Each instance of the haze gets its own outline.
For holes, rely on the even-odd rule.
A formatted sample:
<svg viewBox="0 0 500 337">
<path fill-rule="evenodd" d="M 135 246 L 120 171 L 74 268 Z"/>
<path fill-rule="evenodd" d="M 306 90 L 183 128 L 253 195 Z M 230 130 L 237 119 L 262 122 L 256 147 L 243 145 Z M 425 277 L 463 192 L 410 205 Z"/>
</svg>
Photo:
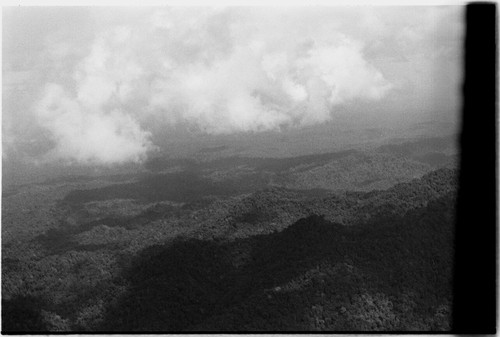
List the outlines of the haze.
<svg viewBox="0 0 500 337">
<path fill-rule="evenodd" d="M 222 8 L 81 8 L 57 7 L 35 8 L 3 8 L 3 165 L 7 172 L 19 172 L 21 167 L 42 168 L 48 164 L 76 168 L 114 168 L 129 164 L 139 165 L 159 152 L 169 154 L 169 144 L 233 137 L 259 138 L 264 134 L 284 135 L 306 129 L 331 127 L 331 137 L 340 137 L 339 128 L 363 129 L 370 125 L 395 125 L 400 122 L 437 120 L 457 124 L 460 109 L 462 28 L 462 8 L 451 6 L 436 7 L 386 7 Z"/>
</svg>

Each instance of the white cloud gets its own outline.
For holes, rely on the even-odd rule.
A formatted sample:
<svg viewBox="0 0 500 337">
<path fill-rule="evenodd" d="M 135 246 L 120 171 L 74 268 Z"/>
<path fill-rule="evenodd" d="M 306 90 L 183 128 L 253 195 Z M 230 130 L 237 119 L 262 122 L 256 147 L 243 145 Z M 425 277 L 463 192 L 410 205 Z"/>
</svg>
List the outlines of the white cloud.
<svg viewBox="0 0 500 337">
<path fill-rule="evenodd" d="M 86 17 L 93 18 L 95 25 L 85 24 L 85 37 L 77 38 L 78 29 L 67 30 L 67 19 L 57 30 L 57 23 L 53 24 L 49 35 L 39 54 L 11 53 L 6 55 L 23 55 L 23 65 L 46 64 L 47 70 L 27 69 L 28 73 L 44 72 L 38 78 L 43 97 L 32 104 L 37 122 L 49 133 L 56 144 L 50 156 L 86 164 L 109 164 L 143 160 L 153 147 L 151 125 L 158 129 L 184 124 L 207 133 L 255 132 L 323 123 L 334 119 L 337 110 L 348 110 L 350 104 L 362 102 L 373 104 L 412 102 L 417 105 L 439 96 L 435 92 L 447 92 L 447 97 L 451 97 L 449 79 L 456 82 L 456 58 L 447 66 L 447 60 L 457 52 L 457 10 L 426 9 L 314 8 L 175 8 L 147 9 L 121 9 L 114 14 L 112 9 L 85 10 Z M 395 104 L 391 109 L 400 109 L 401 104 Z M 422 85 L 423 80 L 436 85 Z"/>
<path fill-rule="evenodd" d="M 144 159 L 147 151 L 153 148 L 149 140 L 149 133 L 142 130 L 135 120 L 129 116 L 117 110 L 106 112 L 86 110 L 86 107 L 77 100 L 69 96 L 62 87 L 56 84 L 48 84 L 43 98 L 39 103 L 37 110 L 40 123 L 52 133 L 56 146 L 50 153 L 49 157 L 53 159 L 64 159 L 83 164 L 111 164 L 129 162 L 139 162 Z"/>
<path fill-rule="evenodd" d="M 163 77 L 160 71 L 153 87 L 153 93 L 150 101 L 150 110 L 175 115 L 174 120 L 183 120 L 198 126 L 201 130 L 214 133 L 228 133 L 242 131 L 276 130 L 285 125 L 301 126 L 328 121 L 336 105 L 347 103 L 355 99 L 378 100 L 388 92 L 391 86 L 379 71 L 364 58 L 362 48 L 353 40 L 320 27 L 297 34 L 295 25 L 313 24 L 313 22 L 302 22 L 295 12 L 279 21 L 262 13 L 234 13 L 228 25 L 232 29 L 220 42 L 210 30 L 215 19 L 220 18 L 221 12 L 217 10 L 212 14 L 205 14 L 183 22 L 175 21 L 178 15 L 174 10 L 154 17 L 155 26 L 168 27 L 170 40 L 175 41 L 175 47 L 171 50 L 166 46 L 163 58 L 168 60 L 166 64 L 175 64 Z M 179 50 L 188 52 L 192 45 L 205 45 L 197 38 L 213 42 L 201 50 L 192 50 L 186 63 L 177 58 Z M 227 41 L 227 35 L 232 36 L 233 40 Z M 226 53 L 220 53 L 220 49 L 225 49 Z"/>
</svg>

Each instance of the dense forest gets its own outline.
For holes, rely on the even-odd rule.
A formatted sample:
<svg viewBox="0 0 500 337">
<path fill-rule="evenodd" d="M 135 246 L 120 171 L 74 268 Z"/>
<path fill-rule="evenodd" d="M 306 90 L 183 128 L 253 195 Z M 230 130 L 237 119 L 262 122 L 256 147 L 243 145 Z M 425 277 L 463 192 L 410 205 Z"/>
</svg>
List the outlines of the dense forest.
<svg viewBox="0 0 500 337">
<path fill-rule="evenodd" d="M 449 330 L 451 322 L 451 286 L 456 185 L 456 169 L 442 168 L 384 190 L 360 191 L 296 190 L 271 185 L 251 193 L 233 192 L 211 185 L 215 195 L 194 198 L 197 192 L 188 189 L 175 200 L 166 200 L 187 178 L 158 184 L 179 184 L 162 190 L 161 195 L 154 194 L 155 188 L 144 188 L 144 207 L 132 201 L 128 191 L 148 182 L 148 176 L 139 181 L 114 181 L 103 187 L 93 187 L 87 182 L 74 183 L 89 187 L 79 191 L 62 184 L 56 189 L 60 196 L 44 207 L 34 206 L 18 216 L 44 216 L 53 223 L 15 232 L 9 224 L 3 230 L 5 240 L 2 249 L 2 328 L 3 332 L 26 331 L 258 331 L 307 330 L 352 331 Z M 34 197 L 21 191 L 8 199 Z M 46 187 L 40 185 L 37 194 L 47 193 Z"/>
</svg>

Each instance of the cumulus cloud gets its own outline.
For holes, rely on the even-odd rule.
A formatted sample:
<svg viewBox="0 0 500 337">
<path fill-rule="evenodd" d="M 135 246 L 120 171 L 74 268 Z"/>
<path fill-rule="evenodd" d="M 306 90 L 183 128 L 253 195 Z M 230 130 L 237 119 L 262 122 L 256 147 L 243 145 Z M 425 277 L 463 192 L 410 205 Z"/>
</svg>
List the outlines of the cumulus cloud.
<svg viewBox="0 0 500 337">
<path fill-rule="evenodd" d="M 256 132 L 314 125 L 332 120 L 337 110 L 348 108 L 350 104 L 382 102 L 396 90 L 401 97 L 403 85 L 412 78 L 412 71 L 403 62 L 394 72 L 387 57 L 402 54 L 401 60 L 413 60 L 410 55 L 403 55 L 405 50 L 417 51 L 435 31 L 420 26 L 416 20 L 406 24 L 399 13 L 386 14 L 385 10 L 362 10 L 302 8 L 188 8 L 174 7 L 133 11 L 125 10 L 114 16 L 103 10 L 86 11 L 85 16 L 94 20 L 95 27 L 87 25 L 85 36 L 72 40 L 71 32 L 62 34 L 54 27 L 55 34 L 48 36 L 44 61 L 53 70 L 40 77 L 41 96 L 32 106 L 37 123 L 50 134 L 54 147 L 49 153 L 50 157 L 86 164 L 108 164 L 143 161 L 154 148 L 154 132 L 160 129 L 168 130 L 181 124 L 202 133 L 223 134 L 239 132 Z M 438 57 L 445 59 L 452 51 L 446 53 Z M 394 19 L 400 20 L 396 24 L 389 23 Z M 388 50 L 388 46 L 395 48 L 395 52 Z"/>
<path fill-rule="evenodd" d="M 160 73 L 153 83 L 149 105 L 150 109 L 172 115 L 174 121 L 184 120 L 209 133 L 229 133 L 243 131 L 277 130 L 284 126 L 301 126 L 324 122 L 330 119 L 335 107 L 357 99 L 378 100 L 390 90 L 391 85 L 380 72 L 364 58 L 361 43 L 337 33 L 329 27 L 319 27 L 310 20 L 303 21 L 302 17 L 296 13 L 283 13 L 277 17 L 256 11 L 224 13 L 218 10 L 178 22 L 179 12 L 171 10 L 156 16 L 154 22 L 176 45 L 171 52 L 167 45 L 162 57 L 165 62 L 164 73 Z M 305 30 L 297 31 L 297 23 Z M 198 50 L 192 46 L 204 46 Z M 184 62 L 184 57 L 188 58 L 190 62 Z M 317 27 L 313 32 L 310 27 Z"/>
<path fill-rule="evenodd" d="M 50 153 L 50 158 L 63 158 L 86 164 L 106 164 L 123 163 L 128 161 L 139 162 L 144 159 L 147 150 L 152 147 L 149 137 L 149 133 L 142 130 L 135 120 L 130 116 L 118 110 L 112 110 L 105 113 L 98 109 L 94 109 L 80 100 L 69 96 L 67 92 L 60 86 L 56 84 L 48 84 L 37 111 L 41 124 L 51 132 L 57 145 Z"/>
<path fill-rule="evenodd" d="M 95 40 L 89 53 L 75 68 L 73 74 L 73 93 L 59 84 L 50 83 L 46 85 L 41 99 L 36 103 L 35 112 L 42 127 L 50 131 L 56 146 L 49 154 L 48 159 L 61 159 L 83 164 L 119 164 L 127 162 L 141 162 L 146 158 L 147 152 L 155 149 L 150 139 L 151 134 L 141 128 L 140 124 L 133 114 L 123 110 L 122 106 L 131 95 L 131 83 L 143 76 L 140 66 L 135 65 L 133 58 L 129 58 L 127 53 L 120 53 L 120 45 L 126 42 L 129 32 L 125 27 L 119 27 L 110 33 L 106 33 Z"/>
<path fill-rule="evenodd" d="M 274 50 L 272 41 L 259 40 L 247 45 L 235 45 L 230 53 L 224 57 L 216 59 L 207 64 L 203 60 L 176 68 L 174 72 L 155 81 L 149 106 L 154 110 L 161 110 L 165 113 L 174 113 L 179 118 L 199 126 L 204 131 L 215 133 L 228 133 L 240 131 L 256 131 L 278 129 L 282 126 L 301 126 L 324 122 L 330 119 L 333 107 L 358 99 L 377 100 L 383 97 L 391 87 L 380 72 L 368 63 L 363 57 L 361 48 L 354 42 L 342 37 L 329 43 L 299 40 L 288 50 Z"/>
<path fill-rule="evenodd" d="M 357 99 L 378 100 L 390 90 L 391 85 L 380 72 L 364 58 L 362 44 L 343 35 L 321 30 L 298 35 L 285 33 L 294 23 L 293 17 L 281 22 L 260 20 L 259 15 L 244 15 L 221 9 L 174 9 L 154 13 L 147 25 L 139 27 L 115 27 L 97 37 L 93 43 L 89 54 L 77 66 L 74 72 L 74 96 L 56 85 L 48 85 L 37 110 L 42 125 L 51 131 L 57 143 L 54 154 L 86 163 L 106 163 L 141 160 L 152 146 L 147 132 L 141 129 L 140 122 L 146 115 L 167 115 L 159 119 L 169 124 L 188 123 L 207 133 L 224 133 L 277 130 L 284 126 L 301 126 L 324 122 L 330 119 L 334 107 Z M 131 111 L 132 101 L 144 104 L 141 111 Z M 271 35 L 261 34 L 266 25 Z"/>
</svg>

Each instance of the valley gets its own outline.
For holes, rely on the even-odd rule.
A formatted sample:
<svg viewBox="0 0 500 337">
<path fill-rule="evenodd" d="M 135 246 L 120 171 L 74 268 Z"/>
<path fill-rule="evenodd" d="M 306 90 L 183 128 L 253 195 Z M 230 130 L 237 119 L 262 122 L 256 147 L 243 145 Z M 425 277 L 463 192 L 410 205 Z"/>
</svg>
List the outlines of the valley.
<svg viewBox="0 0 500 337">
<path fill-rule="evenodd" d="M 5 188 L 2 197 L 2 331 L 308 331 L 402 331 L 450 330 L 453 232 L 457 183 L 457 154 L 454 135 L 441 137 L 408 138 L 371 148 L 347 148 L 337 151 L 286 157 L 220 156 L 228 147 L 214 147 L 202 158 L 153 158 L 142 171 L 108 175 L 69 176 Z"/>
</svg>

